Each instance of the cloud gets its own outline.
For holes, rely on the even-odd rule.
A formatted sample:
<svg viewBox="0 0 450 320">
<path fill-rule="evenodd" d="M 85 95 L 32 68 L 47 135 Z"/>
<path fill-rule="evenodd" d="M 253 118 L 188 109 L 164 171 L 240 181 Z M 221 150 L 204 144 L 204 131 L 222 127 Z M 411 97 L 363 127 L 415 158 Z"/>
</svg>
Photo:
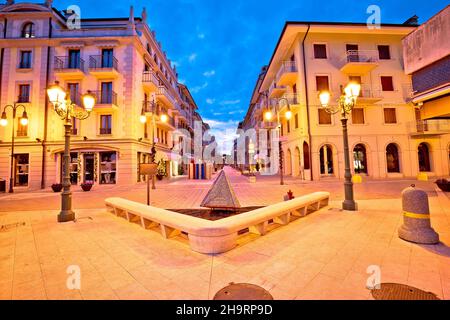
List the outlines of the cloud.
<svg viewBox="0 0 450 320">
<path fill-rule="evenodd" d="M 205 122 L 209 124 L 211 128 L 210 133 L 215 136 L 217 142 L 221 153 L 226 153 L 230 154 L 233 147 L 233 140 L 238 137 L 236 133 L 238 121 L 229 120 L 227 121 L 222 121 L 210 119 L 204 119 Z"/>
<path fill-rule="evenodd" d="M 206 101 L 206 103 L 210 105 L 214 104 L 215 100 L 216 99 L 207 98 Z"/>
<path fill-rule="evenodd" d="M 206 77 L 211 77 L 215 75 L 216 73 L 216 71 L 214 70 L 209 70 L 211 71 L 206 71 L 202 74 Z"/>
<path fill-rule="evenodd" d="M 197 57 L 197 53 L 192 53 L 188 58 L 189 62 L 193 62 L 195 61 Z"/>
<path fill-rule="evenodd" d="M 197 93 L 204 89 L 208 86 L 208 82 L 205 82 L 203 85 L 190 88 L 190 92 L 193 93 Z"/>
<path fill-rule="evenodd" d="M 240 103 L 242 101 L 240 100 L 227 100 L 223 101 L 219 104 L 224 105 L 235 105 Z"/>
<path fill-rule="evenodd" d="M 244 111 L 242 110 L 236 110 L 228 112 L 229 115 L 239 114 L 237 113 L 241 114 L 239 113 L 244 113 Z"/>
<path fill-rule="evenodd" d="M 178 79 L 178 82 L 181 84 L 186 84 L 186 80 L 184 79 Z"/>
<path fill-rule="evenodd" d="M 201 33 L 199 33 L 198 36 L 199 39 L 204 39 L 205 38 L 205 34 Z"/>
</svg>

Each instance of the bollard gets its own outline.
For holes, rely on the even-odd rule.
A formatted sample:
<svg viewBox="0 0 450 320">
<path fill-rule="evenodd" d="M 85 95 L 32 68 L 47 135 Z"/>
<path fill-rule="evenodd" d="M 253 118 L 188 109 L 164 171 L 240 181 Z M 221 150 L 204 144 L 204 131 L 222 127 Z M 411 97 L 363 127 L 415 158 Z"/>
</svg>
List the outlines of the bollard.
<svg viewBox="0 0 450 320">
<path fill-rule="evenodd" d="M 439 243 L 439 236 L 431 226 L 429 203 L 428 196 L 425 191 L 415 188 L 415 184 L 401 192 L 402 196 L 404 216 L 404 223 L 399 230 L 399 237 L 404 240 L 415 243 L 422 244 L 435 244 Z"/>
</svg>

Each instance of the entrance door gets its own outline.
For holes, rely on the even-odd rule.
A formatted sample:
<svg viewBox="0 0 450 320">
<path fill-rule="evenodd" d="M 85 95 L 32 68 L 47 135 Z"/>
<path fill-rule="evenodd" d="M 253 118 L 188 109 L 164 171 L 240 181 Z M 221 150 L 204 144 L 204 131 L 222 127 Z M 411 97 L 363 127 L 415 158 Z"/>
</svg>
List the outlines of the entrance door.
<svg viewBox="0 0 450 320">
<path fill-rule="evenodd" d="M 93 153 L 92 155 L 88 154 L 90 155 L 84 155 L 84 181 L 85 183 L 90 182 L 94 183 L 94 161 L 95 161 Z"/>
</svg>

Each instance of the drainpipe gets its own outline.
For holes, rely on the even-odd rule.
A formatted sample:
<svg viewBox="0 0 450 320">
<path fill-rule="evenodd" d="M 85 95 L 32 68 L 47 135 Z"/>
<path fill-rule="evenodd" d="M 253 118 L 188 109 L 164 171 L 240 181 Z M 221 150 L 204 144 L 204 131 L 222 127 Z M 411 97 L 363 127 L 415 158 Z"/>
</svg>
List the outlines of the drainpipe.
<svg viewBox="0 0 450 320">
<path fill-rule="evenodd" d="M 1 48 L 0 53 L 0 107 L 2 106 L 1 101 L 2 85 L 3 73 L 3 69 L 4 53 L 5 49 L 3 48 Z M 7 19 L 5 19 L 4 22 L 3 39 L 7 38 L 6 37 L 7 23 Z"/>
<path fill-rule="evenodd" d="M 305 41 L 309 33 L 311 25 L 309 24 L 308 23 L 308 28 L 304 37 L 302 41 L 302 48 L 303 68 L 304 78 L 306 106 L 307 116 L 308 133 L 309 147 L 309 159 L 310 169 L 311 181 L 314 181 L 313 174 L 312 150 L 311 133 L 310 117 L 309 102 L 308 90 L 307 75 L 306 67 L 305 46 Z"/>
<path fill-rule="evenodd" d="M 44 120 L 44 133 L 42 143 L 42 156 L 41 179 L 41 189 L 45 189 L 45 182 L 46 148 L 46 144 L 48 132 L 48 104 L 49 106 L 48 96 L 45 89 L 44 91 L 45 97 Z M 51 48 L 49 45 L 47 48 L 46 77 L 46 89 L 49 85 L 50 69 L 50 58 Z M 48 38 L 50 39 L 52 36 L 52 18 L 49 18 L 49 31 Z"/>
</svg>

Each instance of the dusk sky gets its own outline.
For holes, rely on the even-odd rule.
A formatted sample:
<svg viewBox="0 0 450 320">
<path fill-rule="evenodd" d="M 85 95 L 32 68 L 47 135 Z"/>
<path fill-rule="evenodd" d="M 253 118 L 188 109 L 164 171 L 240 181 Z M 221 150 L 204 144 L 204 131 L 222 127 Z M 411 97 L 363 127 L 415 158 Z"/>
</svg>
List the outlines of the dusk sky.
<svg viewBox="0 0 450 320">
<path fill-rule="evenodd" d="M 200 114 L 211 126 L 219 142 L 226 140 L 230 141 L 238 123 L 245 115 L 256 79 L 262 66 L 268 63 L 286 21 L 334 21 L 365 22 L 368 17 L 366 10 L 368 6 L 374 4 L 380 6 L 382 15 L 382 23 L 401 23 L 416 14 L 422 23 L 442 9 L 448 4 L 448 0 L 370 1 L 335 0 L 331 1 L 244 0 L 240 1 L 222 0 L 156 0 L 150 1 L 98 0 L 94 1 L 80 0 L 56 1 L 53 5 L 61 10 L 72 4 L 80 5 L 82 18 L 105 17 L 126 17 L 129 13 L 129 6 L 133 4 L 136 16 L 140 16 L 143 6 L 147 7 L 149 25 L 154 30 L 168 56 L 178 68 L 180 82 L 185 83 L 189 88 L 199 108 Z"/>
</svg>

